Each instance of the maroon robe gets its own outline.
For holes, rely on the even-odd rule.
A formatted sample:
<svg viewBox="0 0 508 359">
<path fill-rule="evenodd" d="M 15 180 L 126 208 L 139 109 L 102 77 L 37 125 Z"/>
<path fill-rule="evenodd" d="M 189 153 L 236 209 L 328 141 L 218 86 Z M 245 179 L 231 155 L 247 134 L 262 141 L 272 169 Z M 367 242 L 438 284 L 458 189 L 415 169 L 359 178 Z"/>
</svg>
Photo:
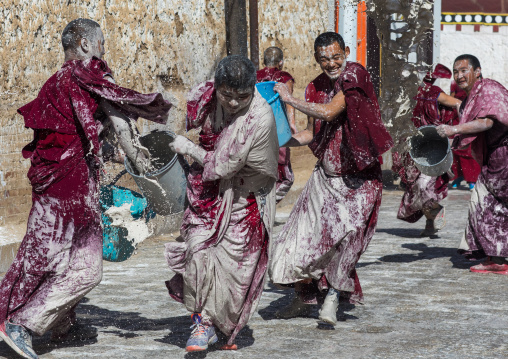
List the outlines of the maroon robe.
<svg viewBox="0 0 508 359">
<path fill-rule="evenodd" d="M 487 256 L 508 257 L 508 115 L 508 90 L 498 82 L 490 79 L 480 79 L 474 85 L 469 95 L 463 104 L 463 108 L 460 120 L 461 124 L 487 117 L 494 121 L 493 127 L 486 131 L 470 135 L 460 135 L 454 141 L 454 147 L 461 148 L 470 145 L 472 149 L 472 154 L 481 166 L 481 172 L 476 185 L 472 193 L 464 239 L 460 247 L 466 254 L 478 259 Z"/>
<path fill-rule="evenodd" d="M 105 61 L 95 58 L 86 61 L 74 60 L 65 62 L 60 70 L 47 80 L 35 100 L 17 110 L 25 118 L 25 126 L 34 130 L 34 140 L 23 149 L 23 156 L 31 161 L 28 177 L 32 186 L 32 207 L 28 220 L 27 232 L 21 244 L 16 257 L 0 285 L 0 322 L 11 316 L 14 322 L 21 324 L 40 335 L 51 328 L 69 324 L 72 309 L 87 292 L 100 282 L 102 270 L 102 232 L 98 198 L 99 171 L 102 163 L 100 152 L 101 145 L 99 135 L 103 126 L 95 114 L 101 97 L 110 100 L 115 107 L 131 118 L 143 117 L 160 123 L 164 123 L 171 105 L 158 94 L 141 94 L 114 84 L 103 78 L 111 73 Z"/>
<path fill-rule="evenodd" d="M 381 168 L 378 158 L 392 146 L 393 142 L 382 121 L 376 96 L 368 72 L 358 63 L 348 62 L 334 86 L 324 72 L 312 81 L 306 88 L 306 101 L 317 103 L 328 103 L 338 92 L 343 91 L 346 99 L 346 111 L 331 122 L 315 119 L 315 136 L 309 146 L 318 159 L 317 166 L 294 207 L 284 228 L 272 247 L 270 274 L 274 283 L 289 284 L 311 278 L 312 282 L 304 286 L 298 294 L 306 303 L 317 303 L 323 300 L 324 289 L 332 287 L 338 290 L 353 303 L 363 301 L 363 295 L 355 267 L 361 255 L 366 250 L 375 231 L 382 194 Z"/>
<path fill-rule="evenodd" d="M 424 215 L 423 208 L 430 205 L 434 202 L 439 202 L 447 197 L 449 177 L 447 173 L 435 178 L 431 178 L 421 173 L 416 167 L 408 153 L 403 154 L 393 153 L 393 163 L 392 170 L 398 173 L 402 182 L 407 186 L 401 202 L 397 216 L 397 218 L 410 223 L 416 222 Z M 448 108 L 439 104 L 437 100 L 441 92 L 443 92 L 441 88 L 433 85 L 434 79 L 425 79 L 423 85 L 419 87 L 416 97 L 417 103 L 413 111 L 412 122 L 416 128 L 429 125 L 437 126 L 441 124 L 449 124 L 454 115 L 453 109 Z"/>
<path fill-rule="evenodd" d="M 454 180 L 463 177 L 466 182 L 471 183 L 476 183 L 481 170 L 480 165 L 473 159 L 470 147 L 462 149 L 453 149 L 453 160 L 452 171 L 455 175 Z M 468 94 L 463 90 L 453 81 L 452 82 L 450 90 L 454 97 L 464 101 Z M 459 117 L 456 113 L 452 121 L 452 125 L 456 125 L 459 124 Z"/>
<path fill-rule="evenodd" d="M 278 179 L 276 183 L 276 199 L 277 203 L 281 201 L 289 191 L 294 181 L 294 174 L 291 167 L 290 156 L 290 148 L 284 147 L 279 148 L 278 171 Z M 288 72 L 282 71 L 274 67 L 266 67 L 257 71 L 257 82 L 261 82 L 274 81 L 283 83 L 287 83 L 289 81 L 295 81 L 293 77 Z"/>
</svg>

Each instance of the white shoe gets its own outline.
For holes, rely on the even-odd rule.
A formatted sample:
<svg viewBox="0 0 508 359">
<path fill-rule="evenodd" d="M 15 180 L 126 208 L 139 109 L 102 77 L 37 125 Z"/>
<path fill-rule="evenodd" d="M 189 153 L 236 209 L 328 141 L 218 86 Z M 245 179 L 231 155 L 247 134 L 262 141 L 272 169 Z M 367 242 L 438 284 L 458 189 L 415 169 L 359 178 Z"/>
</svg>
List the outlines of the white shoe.
<svg viewBox="0 0 508 359">
<path fill-rule="evenodd" d="M 332 288 L 330 288 L 324 302 L 319 311 L 319 321 L 328 324 L 335 325 L 337 322 L 337 312 L 339 304 L 339 295 L 338 297 L 339 292 Z"/>
</svg>

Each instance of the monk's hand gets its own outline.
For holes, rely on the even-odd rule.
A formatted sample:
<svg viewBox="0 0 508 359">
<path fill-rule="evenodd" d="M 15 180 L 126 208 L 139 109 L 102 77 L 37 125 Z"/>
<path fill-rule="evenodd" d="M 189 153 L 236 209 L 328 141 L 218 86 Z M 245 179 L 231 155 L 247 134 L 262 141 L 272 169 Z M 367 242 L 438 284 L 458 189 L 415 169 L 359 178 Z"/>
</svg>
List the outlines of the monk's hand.
<svg viewBox="0 0 508 359">
<path fill-rule="evenodd" d="M 190 150 L 192 146 L 195 146 L 194 143 L 185 137 L 180 135 L 177 135 L 173 141 L 169 144 L 169 146 L 172 151 L 182 155 L 188 155 Z"/>
<path fill-rule="evenodd" d="M 181 155 L 189 155 L 195 160 L 202 165 L 205 157 L 207 153 L 204 149 L 195 144 L 191 141 L 185 137 L 178 134 L 173 141 L 169 145 L 170 149 L 175 152 Z"/>
<path fill-rule="evenodd" d="M 436 127 L 437 133 L 442 137 L 449 137 L 457 134 L 457 130 L 456 126 L 442 125 L 440 125 Z"/>
<path fill-rule="evenodd" d="M 277 82 L 275 85 L 273 90 L 279 93 L 280 97 L 283 101 L 287 101 L 291 96 L 289 89 L 286 84 Z"/>
<path fill-rule="evenodd" d="M 147 148 L 142 146 L 138 144 L 138 145 L 134 144 L 135 152 L 135 153 L 134 157 L 129 159 L 133 162 L 133 163 L 135 167 L 141 175 L 143 175 L 151 170 L 151 165 L 150 154 Z"/>
</svg>

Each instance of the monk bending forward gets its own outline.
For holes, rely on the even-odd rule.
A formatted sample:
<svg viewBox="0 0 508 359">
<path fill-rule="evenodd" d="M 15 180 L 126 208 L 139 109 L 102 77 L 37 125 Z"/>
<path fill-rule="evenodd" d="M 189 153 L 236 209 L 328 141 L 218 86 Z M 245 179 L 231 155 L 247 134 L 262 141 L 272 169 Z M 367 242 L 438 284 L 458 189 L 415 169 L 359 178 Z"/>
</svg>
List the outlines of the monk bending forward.
<svg viewBox="0 0 508 359">
<path fill-rule="evenodd" d="M 177 273 L 167 284 L 171 297 L 184 303 L 190 312 L 194 327 L 186 346 L 186 351 L 201 351 L 217 341 L 216 328 L 230 338 L 221 349 L 237 349 L 234 340 L 238 333 L 246 324 L 257 307 L 263 288 L 268 261 L 268 242 L 270 238 L 275 214 L 275 183 L 277 175 L 278 142 L 274 117 L 270 106 L 255 89 L 256 71 L 251 61 L 244 57 L 235 55 L 224 58 L 216 68 L 215 81 L 204 82 L 191 91 L 188 100 L 187 129 L 201 128 L 198 146 L 182 136 L 177 136 L 171 146 L 172 151 L 190 156 L 195 160 L 189 172 L 187 193 L 189 206 L 184 215 L 181 231 L 184 242 L 168 243 L 166 247 L 166 256 L 170 269 Z"/>
<path fill-rule="evenodd" d="M 381 169 L 378 157 L 393 145 L 392 141 L 381 120 L 379 108 L 369 75 L 365 68 L 355 62 L 346 62 L 349 51 L 340 35 L 330 32 L 318 36 L 315 41 L 315 57 L 323 72 L 306 87 L 306 102 L 292 97 L 284 84 L 277 84 L 276 89 L 284 101 L 309 116 L 307 129 L 294 135 L 289 142 L 290 146 L 308 145 L 318 159 L 316 167 L 293 209 L 280 235 L 271 247 L 270 274 L 274 283 L 285 284 L 295 283 L 296 298 L 287 310 L 279 313 L 280 317 L 289 317 L 305 313 L 311 303 L 323 303 L 319 315 L 320 321 L 334 325 L 339 301 L 338 292 L 353 302 L 361 302 L 363 297 L 355 266 L 361 255 L 366 249 L 374 233 L 381 201 L 382 190 Z"/>
<path fill-rule="evenodd" d="M 471 272 L 484 273 L 508 274 L 508 210 L 508 90 L 499 83 L 490 79 L 483 79 L 479 60 L 473 55 L 466 54 L 460 56 L 455 60 L 453 68 L 454 80 L 460 88 L 466 91 L 467 97 L 462 104 L 460 123 L 455 126 L 442 125 L 438 127 L 438 132 L 442 137 L 457 135 L 454 141 L 454 147 L 463 149 L 471 145 L 472 155 L 481 167 L 481 172 L 476 185 L 472 190 L 467 224 L 459 250 L 471 259 L 487 258 L 483 263 L 470 267 Z"/>
<path fill-rule="evenodd" d="M 19 354 L 26 358 L 38 358 L 32 347 L 32 333 L 43 335 L 48 329 L 52 331 L 51 341 L 61 341 L 86 336 L 97 336 L 96 332 L 77 330 L 74 308 L 81 299 L 102 280 L 102 232 L 99 202 L 99 172 L 101 168 L 101 134 L 104 127 L 113 127 L 126 154 L 140 172 L 146 168 L 147 160 L 142 151 L 132 145 L 129 117 L 135 119 L 139 116 L 161 123 L 165 122 L 171 105 L 158 94 L 141 94 L 114 84 L 107 63 L 100 58 L 104 55 L 104 37 L 98 23 L 88 19 L 76 19 L 68 24 L 62 34 L 62 43 L 65 53 L 65 64 L 43 86 L 36 99 L 18 110 L 25 120 L 25 126 L 34 130 L 34 140 L 23 149 L 23 156 L 31 161 L 28 177 L 32 187 L 32 206 L 28 220 L 27 231 L 14 261 L 0 284 L 0 337 Z"/>
</svg>

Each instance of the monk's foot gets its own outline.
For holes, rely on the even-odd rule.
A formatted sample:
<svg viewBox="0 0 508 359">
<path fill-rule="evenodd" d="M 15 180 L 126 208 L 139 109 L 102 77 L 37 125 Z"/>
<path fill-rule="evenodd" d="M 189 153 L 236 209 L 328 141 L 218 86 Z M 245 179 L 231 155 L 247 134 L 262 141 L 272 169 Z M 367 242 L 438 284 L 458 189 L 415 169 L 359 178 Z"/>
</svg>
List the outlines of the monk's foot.
<svg viewBox="0 0 508 359">
<path fill-rule="evenodd" d="M 293 299 L 290 305 L 276 312 L 276 317 L 282 319 L 288 319 L 296 317 L 305 317 L 310 315 L 310 311 L 311 307 L 310 305 L 303 302 L 298 295 Z"/>
<path fill-rule="evenodd" d="M 225 344 L 220 347 L 220 350 L 237 350 L 238 348 L 236 344 Z"/>
<path fill-rule="evenodd" d="M 339 304 L 339 292 L 332 288 L 330 288 L 324 302 L 319 311 L 319 322 L 326 324 L 332 325 L 336 325 L 337 321 L 337 312 Z"/>
<path fill-rule="evenodd" d="M 504 258 L 498 257 L 493 257 L 491 260 L 490 256 L 487 260 L 480 264 L 470 267 L 470 272 L 481 273 L 491 273 L 504 275 L 508 275 L 508 264 Z"/>
<path fill-rule="evenodd" d="M 207 350 L 209 345 L 215 344 L 218 340 L 215 330 L 214 325 L 206 325 L 202 323 L 202 318 L 200 313 L 192 313 L 191 318 L 194 323 L 191 327 L 193 330 L 186 344 L 186 352 L 192 352 L 203 351 Z"/>
<path fill-rule="evenodd" d="M 441 230 L 446 224 L 445 211 L 445 207 L 439 205 L 439 207 L 430 212 L 433 214 L 435 213 L 434 218 L 434 226 L 437 230 Z"/>
<path fill-rule="evenodd" d="M 435 228 L 434 221 L 435 220 L 427 219 L 425 229 L 421 232 L 420 236 L 423 237 L 429 237 L 436 234 L 439 231 Z"/>
<path fill-rule="evenodd" d="M 38 357 L 32 347 L 32 336 L 30 331 L 21 325 L 16 324 L 12 323 L 9 319 L 0 324 L 0 338 L 4 340 L 14 351 L 24 358 L 31 359 L 37 359 Z"/>
</svg>

